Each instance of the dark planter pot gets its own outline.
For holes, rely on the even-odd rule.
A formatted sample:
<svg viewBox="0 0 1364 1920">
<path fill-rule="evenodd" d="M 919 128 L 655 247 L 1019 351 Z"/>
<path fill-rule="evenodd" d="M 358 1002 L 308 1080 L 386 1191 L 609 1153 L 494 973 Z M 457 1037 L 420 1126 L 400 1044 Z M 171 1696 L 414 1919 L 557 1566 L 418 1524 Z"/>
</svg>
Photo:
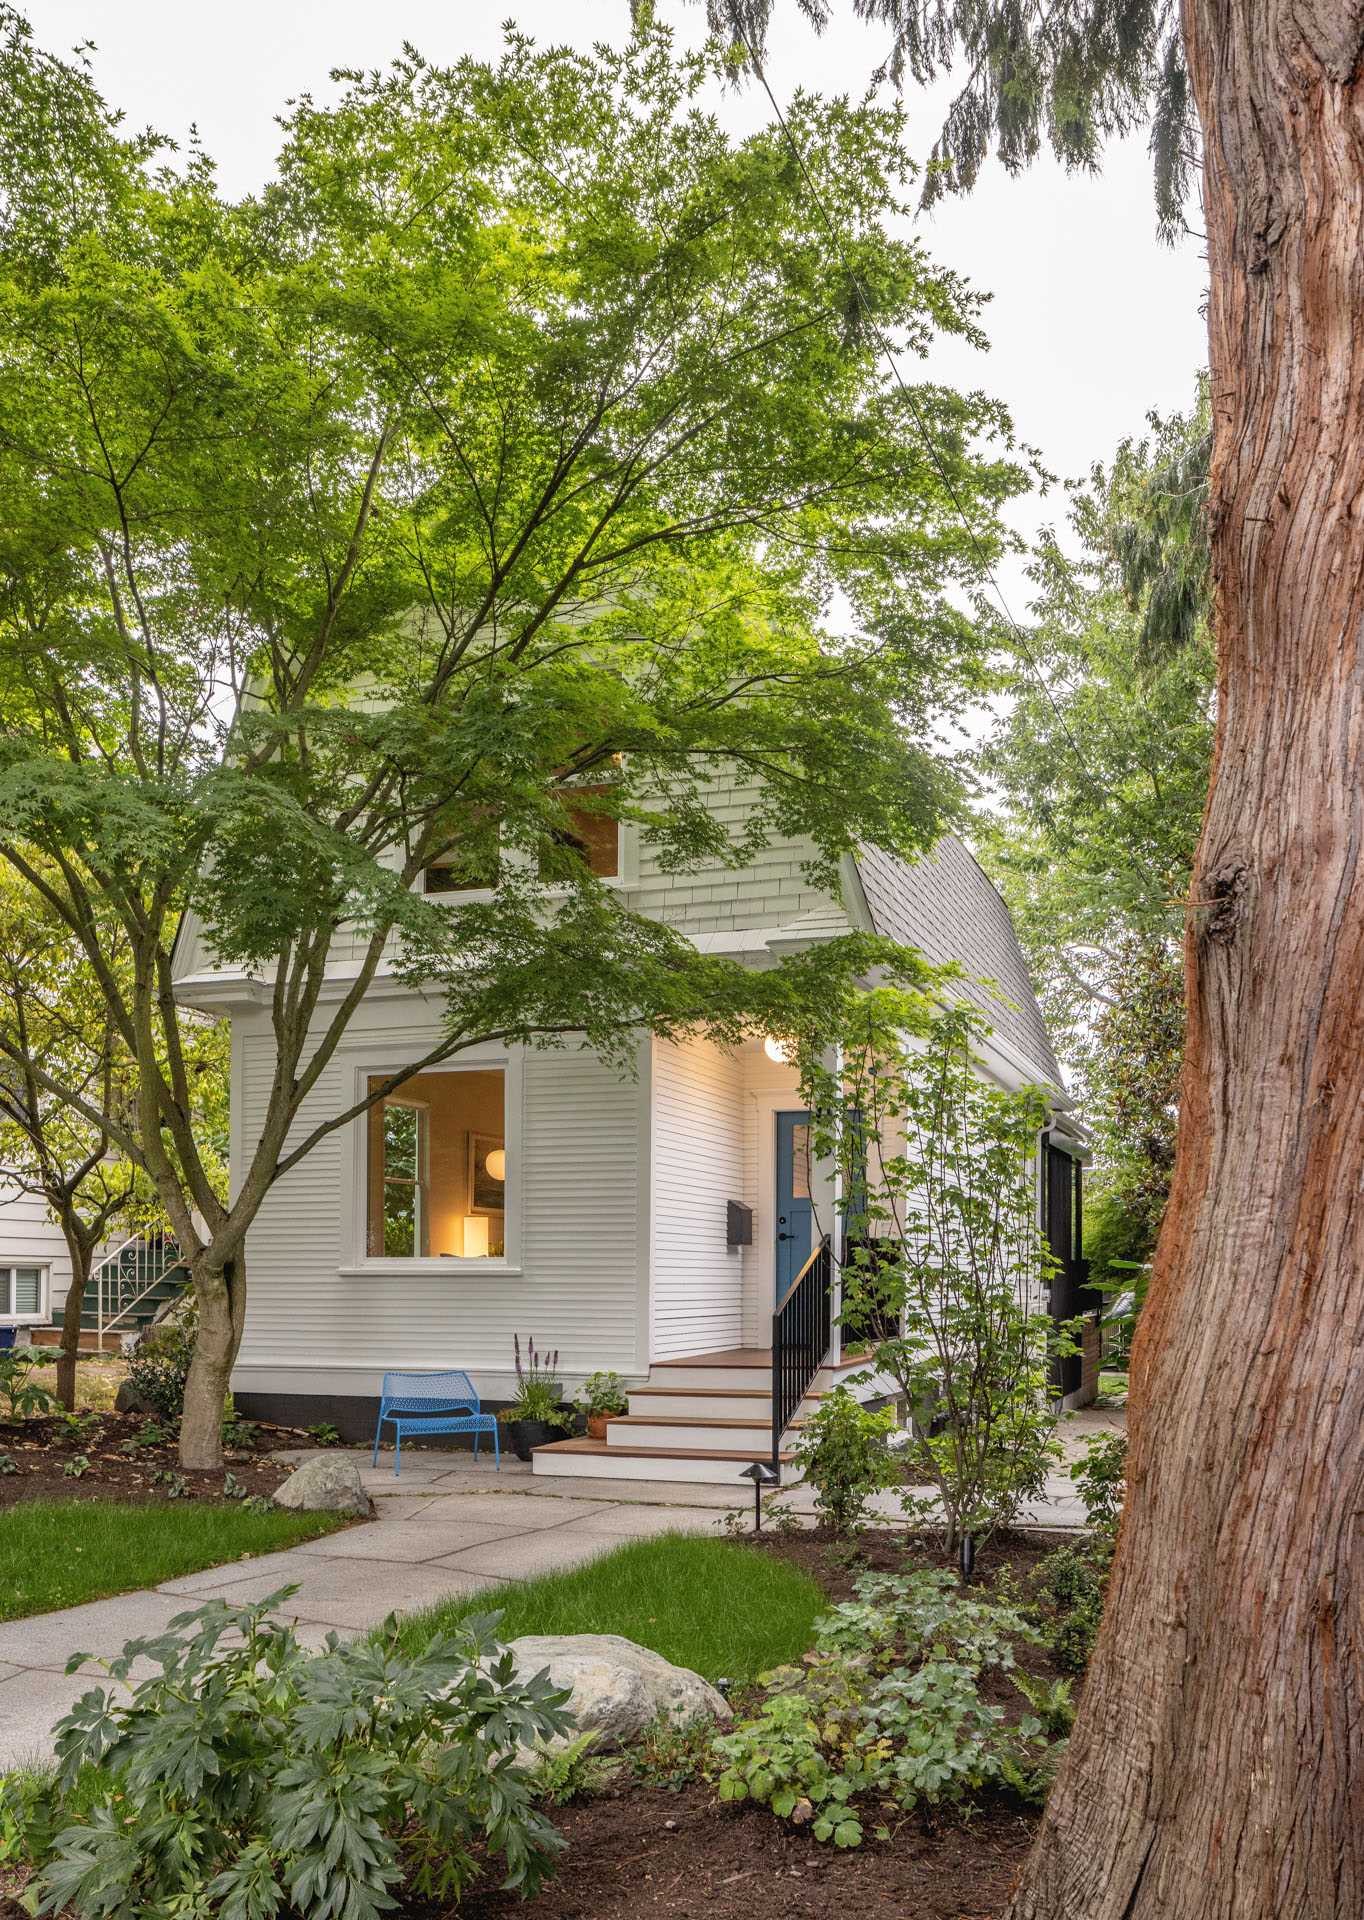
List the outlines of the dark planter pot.
<svg viewBox="0 0 1364 1920">
<path fill-rule="evenodd" d="M 534 1420 L 517 1420 L 506 1423 L 506 1431 L 516 1457 L 523 1461 L 529 1461 L 533 1449 L 564 1437 L 563 1429 L 546 1421 Z"/>
</svg>

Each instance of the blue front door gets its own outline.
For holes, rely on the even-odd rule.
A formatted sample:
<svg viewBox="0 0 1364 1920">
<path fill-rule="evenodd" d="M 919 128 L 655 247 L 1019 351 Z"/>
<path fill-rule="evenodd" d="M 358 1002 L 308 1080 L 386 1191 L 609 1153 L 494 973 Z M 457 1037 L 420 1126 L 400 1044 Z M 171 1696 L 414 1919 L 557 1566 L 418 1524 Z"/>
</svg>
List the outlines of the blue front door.
<svg viewBox="0 0 1364 1920">
<path fill-rule="evenodd" d="M 812 1208 L 810 1188 L 809 1113 L 802 1110 L 776 1112 L 775 1220 L 775 1292 L 778 1305 L 810 1255 L 811 1246 Z"/>
</svg>

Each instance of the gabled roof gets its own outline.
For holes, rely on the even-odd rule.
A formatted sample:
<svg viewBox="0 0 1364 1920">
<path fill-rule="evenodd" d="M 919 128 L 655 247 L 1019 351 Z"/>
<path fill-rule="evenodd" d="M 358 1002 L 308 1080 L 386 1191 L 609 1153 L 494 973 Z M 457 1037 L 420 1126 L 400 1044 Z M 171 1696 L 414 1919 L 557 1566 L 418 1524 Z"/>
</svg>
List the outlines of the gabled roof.
<svg viewBox="0 0 1364 1920">
<path fill-rule="evenodd" d="M 918 948 L 935 965 L 954 961 L 965 970 L 959 991 L 985 1015 L 995 1033 L 1061 1089 L 1064 1082 L 1005 901 L 965 845 L 950 834 L 939 841 L 930 854 L 911 864 L 868 845 L 858 853 L 858 867 L 863 890 L 877 933 Z M 994 982 L 997 992 L 982 984 L 982 978 Z"/>
</svg>

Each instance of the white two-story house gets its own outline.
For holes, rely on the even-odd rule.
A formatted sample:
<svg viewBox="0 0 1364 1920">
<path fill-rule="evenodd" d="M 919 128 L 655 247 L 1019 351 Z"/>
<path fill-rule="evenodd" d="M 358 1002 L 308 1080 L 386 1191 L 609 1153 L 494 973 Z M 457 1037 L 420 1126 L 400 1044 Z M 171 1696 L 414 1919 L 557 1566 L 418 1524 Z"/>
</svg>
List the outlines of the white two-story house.
<svg viewBox="0 0 1364 1920">
<path fill-rule="evenodd" d="M 732 1479 L 742 1464 L 771 1453 L 773 1315 L 829 1227 L 835 1198 L 819 1166 L 809 1166 L 796 1071 L 760 1038 L 732 1052 L 700 1039 L 677 1045 L 643 1035 L 634 1078 L 620 1076 L 584 1049 L 526 1050 L 488 1046 L 414 1078 L 365 1118 L 331 1135 L 273 1188 L 248 1236 L 249 1305 L 232 1391 L 244 1412 L 304 1425 L 330 1420 L 349 1438 L 369 1437 L 385 1370 L 463 1367 L 493 1407 L 511 1398 L 513 1334 L 557 1353 L 567 1389 L 595 1370 L 615 1369 L 631 1385 L 630 1410 L 600 1441 L 577 1439 L 536 1453 L 536 1472 Z M 772 843 L 746 867 L 661 872 L 635 827 L 584 818 L 583 853 L 635 910 L 668 922 L 704 948 L 760 967 L 803 945 L 860 927 L 915 945 L 933 962 L 958 961 L 972 978 L 963 987 L 992 1023 L 982 1069 L 1006 1086 L 1039 1081 L 1056 1089 L 1056 1121 L 1046 1156 L 1054 1243 L 1073 1265 L 1075 1130 L 1050 1041 L 1003 900 L 963 844 L 951 837 L 915 866 L 870 849 L 844 862 L 840 899 L 813 889 L 803 875 L 800 843 Z M 255 1139 L 271 1080 L 272 1043 L 265 987 L 218 965 L 191 921 L 176 946 L 177 992 L 186 1003 L 232 1015 L 231 1105 L 234 1166 Z M 440 1005 L 381 975 L 310 1100 L 307 1123 L 344 1109 L 375 1079 L 421 1053 L 439 1033 Z M 709 803 L 738 836 L 752 796 L 741 784 L 715 785 Z M 851 1371 L 833 1324 L 815 1386 Z M 353 954 L 341 940 L 334 959 L 339 987 Z"/>
</svg>

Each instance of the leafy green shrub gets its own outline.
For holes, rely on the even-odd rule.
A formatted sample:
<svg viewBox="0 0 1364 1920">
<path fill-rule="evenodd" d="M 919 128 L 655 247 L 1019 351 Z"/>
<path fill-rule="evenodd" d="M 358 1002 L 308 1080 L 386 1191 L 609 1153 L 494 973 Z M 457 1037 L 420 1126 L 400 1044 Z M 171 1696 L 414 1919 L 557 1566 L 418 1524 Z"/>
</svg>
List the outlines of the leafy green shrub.
<svg viewBox="0 0 1364 1920">
<path fill-rule="evenodd" d="M 647 1726 L 638 1744 L 631 1749 L 629 1758 L 636 1776 L 647 1784 L 677 1793 L 707 1771 L 714 1725 L 706 1719 L 696 1719 L 682 1724 L 665 1712 Z"/>
<path fill-rule="evenodd" d="M 104 1688 L 87 1692 L 57 1727 L 57 1775 L 24 1809 L 25 1846 L 35 1865 L 40 1915 L 70 1909 L 83 1920 L 155 1920 L 168 1914 L 220 1915 L 222 1920 L 378 1920 L 403 1888 L 419 1899 L 454 1900 L 475 1868 L 474 1845 L 502 1860 L 510 1887 L 532 1893 L 563 1843 L 533 1803 L 536 1786 L 515 1753 L 568 1729 L 563 1700 L 543 1675 L 522 1683 L 495 1637 L 496 1615 L 466 1620 L 455 1634 L 438 1635 L 418 1655 L 401 1652 L 392 1633 L 308 1655 L 289 1628 L 268 1616 L 294 1590 L 239 1609 L 218 1600 L 175 1618 L 161 1637 L 130 1642 L 106 1671 L 133 1688 L 131 1702 Z M 76 1806 L 66 1800 L 95 1767 L 96 1788 Z M 138 1659 L 152 1660 L 161 1671 L 134 1683 L 131 1672 Z"/>
<path fill-rule="evenodd" d="M 842 1285 L 844 1326 L 873 1345 L 870 1373 L 889 1377 L 915 1416 L 902 1457 L 908 1483 L 902 1504 L 913 1523 L 938 1533 L 949 1555 L 1011 1523 L 1023 1502 L 1040 1495 L 1058 1454 L 1052 1362 L 1075 1349 L 1074 1322 L 1056 1323 L 1038 1306 L 1056 1264 L 1039 1228 L 1033 1156 L 1049 1108 L 1041 1089 L 1004 1092 L 982 1081 L 976 1067 L 981 1021 L 963 1004 L 941 1009 L 921 993 L 883 986 L 859 997 L 842 1034 L 836 1069 L 821 1058 L 803 1060 L 802 1093 L 813 1117 L 815 1153 L 836 1157 L 851 1204 Z M 879 1143 L 900 1142 L 893 1154 Z"/>
<path fill-rule="evenodd" d="M 331 1422 L 320 1422 L 306 1429 L 310 1435 L 320 1446 L 331 1447 L 340 1445 L 342 1437 L 337 1427 Z"/>
<path fill-rule="evenodd" d="M 33 1416 L 46 1416 L 58 1407 L 57 1399 L 30 1377 L 36 1367 L 55 1363 L 60 1357 L 54 1350 L 17 1346 L 0 1350 L 0 1397 L 5 1403 L 5 1418 L 13 1422 Z"/>
<path fill-rule="evenodd" d="M 860 1822 L 848 1804 L 861 1783 L 825 1754 L 821 1731 L 805 1702 L 796 1693 L 778 1693 L 766 1701 L 757 1716 L 713 1741 L 714 1755 L 725 1763 L 717 1785 L 721 1800 L 751 1799 L 796 1824 L 812 1823 L 815 1837 L 845 1848 L 859 1844 L 864 1833 Z"/>
<path fill-rule="evenodd" d="M 1072 1682 L 1065 1677 L 1052 1681 L 1017 1670 L 1012 1677 L 1015 1687 L 1027 1701 L 1048 1735 L 1057 1738 L 1064 1738 L 1071 1730 L 1075 1717 Z"/>
<path fill-rule="evenodd" d="M 606 1370 L 592 1373 L 586 1377 L 574 1397 L 574 1405 L 586 1415 L 623 1415 L 628 1409 L 628 1398 L 622 1377 L 616 1371 Z"/>
<path fill-rule="evenodd" d="M 559 1354 L 557 1349 L 548 1354 L 536 1349 L 533 1339 L 528 1339 L 524 1359 L 518 1334 L 514 1336 L 514 1360 L 517 1386 L 514 1401 L 497 1415 L 500 1420 L 509 1424 L 517 1422 L 537 1422 L 564 1429 L 572 1426 L 572 1416 L 563 1408 L 563 1388 L 559 1373 Z"/>
<path fill-rule="evenodd" d="M 828 1393 L 800 1430 L 794 1465 L 815 1491 L 816 1509 L 822 1520 L 838 1533 L 852 1532 L 861 1522 L 869 1499 L 876 1492 L 899 1483 L 901 1476 L 885 1444 L 896 1423 L 892 1411 L 874 1412 L 861 1406 L 845 1386 L 841 1386 Z"/>
<path fill-rule="evenodd" d="M 1086 1443 L 1084 1457 L 1071 1465 L 1070 1475 L 1077 1487 L 1091 1530 L 1115 1537 L 1125 1495 L 1127 1448 L 1126 1434 L 1113 1432 L 1091 1436 Z"/>
<path fill-rule="evenodd" d="M 988 1667 L 1012 1668 L 1015 1642 L 1040 1638 L 1018 1609 L 961 1589 L 952 1573 L 929 1569 L 907 1576 L 868 1574 L 855 1583 L 855 1600 L 838 1604 L 816 1624 L 818 1649 L 860 1658 L 878 1669 L 918 1662 L 928 1658 L 959 1659 L 978 1672 Z"/>
<path fill-rule="evenodd" d="M 194 1326 L 192 1316 L 185 1311 L 152 1330 L 138 1342 L 129 1361 L 127 1377 L 130 1387 L 151 1407 L 162 1421 L 177 1422 L 183 1411 L 184 1394 L 194 1347 Z"/>
<path fill-rule="evenodd" d="M 1058 1665 L 1068 1672 L 1079 1673 L 1086 1669 L 1096 1641 L 1102 1615 L 1106 1565 L 1074 1548 L 1060 1548 L 1046 1557 L 1036 1573 L 1036 1590 L 1044 1638 Z"/>
<path fill-rule="evenodd" d="M 958 1591 L 951 1575 L 927 1571 L 906 1577 L 868 1576 L 857 1584 L 857 1598 L 832 1609 L 816 1625 L 816 1657 L 801 1667 L 786 1667 L 763 1677 L 769 1693 L 757 1714 L 711 1744 L 723 1766 L 718 1787 L 722 1799 L 752 1799 L 837 1846 L 855 1846 L 864 1836 L 862 1801 L 872 1799 L 904 1811 L 959 1803 L 986 1785 L 999 1783 L 1033 1796 L 1047 1771 L 1047 1744 L 1040 1719 L 1031 1713 L 1010 1725 L 1002 1709 L 981 1699 L 979 1681 L 986 1668 L 1013 1672 L 1015 1642 L 1039 1637 L 1015 1609 Z"/>
</svg>

